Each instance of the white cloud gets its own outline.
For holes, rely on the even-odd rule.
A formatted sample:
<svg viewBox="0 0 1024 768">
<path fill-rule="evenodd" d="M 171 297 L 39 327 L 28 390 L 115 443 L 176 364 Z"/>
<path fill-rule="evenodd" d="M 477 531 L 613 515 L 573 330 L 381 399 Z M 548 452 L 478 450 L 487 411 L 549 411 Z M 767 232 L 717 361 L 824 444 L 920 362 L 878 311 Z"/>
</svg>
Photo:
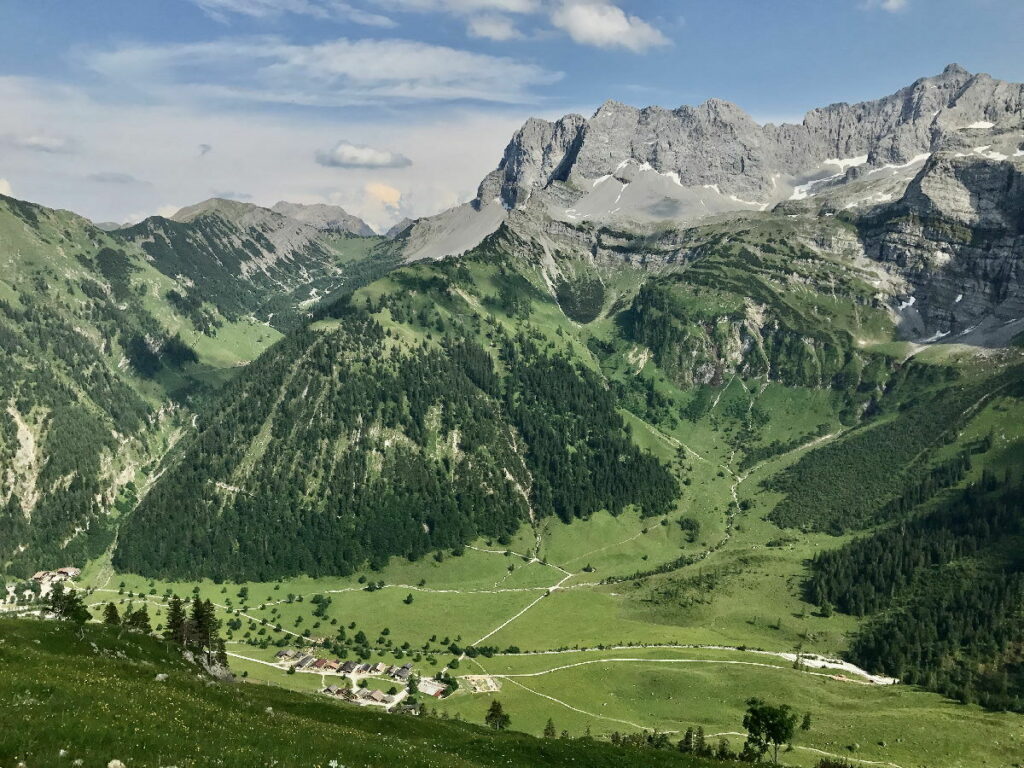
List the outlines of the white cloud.
<svg viewBox="0 0 1024 768">
<path fill-rule="evenodd" d="M 577 43 L 604 48 L 620 47 L 639 53 L 654 47 L 666 45 L 670 42 L 660 31 L 644 20 L 626 13 L 622 9 L 606 0 L 562 0 L 551 15 L 553 25 L 564 31 Z"/>
<path fill-rule="evenodd" d="M 363 145 L 354 144 L 347 141 L 340 141 L 331 150 L 318 150 L 315 154 L 316 161 L 321 165 L 329 167 L 354 168 L 402 168 L 411 165 L 411 161 L 402 154 Z"/>
<path fill-rule="evenodd" d="M 533 88 L 559 81 L 561 74 L 512 59 L 408 40 L 339 39 L 311 45 L 291 44 L 278 37 L 258 38 L 226 38 L 217 41 L 147 46 L 127 46 L 84 54 L 84 63 L 125 92 L 133 91 L 150 97 L 162 94 L 173 99 L 194 98 L 323 106 L 379 105 L 383 102 L 473 101 L 522 104 L 536 100 Z"/>
<path fill-rule="evenodd" d="M 70 138 L 42 133 L 30 133 L 18 135 L 8 135 L 0 139 L 2 143 L 14 148 L 39 152 L 52 153 L 68 153 L 74 151 L 74 143 Z"/>
<path fill-rule="evenodd" d="M 498 42 L 521 38 L 522 34 L 511 19 L 506 16 L 496 15 L 484 15 L 470 18 L 467 24 L 467 34 L 472 37 L 490 39 Z"/>
<path fill-rule="evenodd" d="M 10 196 L 13 194 L 11 185 L 9 181 L 4 178 L 0 178 L 0 194 Z"/>
<path fill-rule="evenodd" d="M 239 15 L 262 19 L 272 18 L 286 14 L 302 15 L 323 20 L 350 21 L 359 24 L 387 28 L 395 26 L 394 22 L 386 16 L 367 12 L 337 0 L 193 0 L 203 11 L 216 20 L 226 23 L 230 15 Z"/>
<path fill-rule="evenodd" d="M 389 7 L 408 11 L 431 12 L 435 11 L 456 14 L 466 14 L 480 12 L 493 12 L 523 14 L 538 13 L 542 8 L 541 0 L 376 0 L 381 4 L 385 4 Z"/>
<path fill-rule="evenodd" d="M 72 210 L 98 222 L 137 220 L 161 211 L 173 211 L 228 190 L 242 190 L 254 203 L 269 206 L 280 200 L 340 205 L 378 229 L 385 229 L 403 216 L 414 218 L 429 215 L 471 198 L 483 176 L 497 165 L 508 140 L 536 108 L 450 106 L 414 120 L 395 120 L 393 116 L 369 117 L 364 111 L 306 110 L 302 118 L 237 104 L 228 109 L 188 102 L 129 102 L 116 93 L 108 100 L 100 94 L 43 80 L 0 76 L 0 135 L 27 135 L 40 125 L 67 126 L 80 149 L 71 155 L 0 149 L 3 175 L 16 184 L 18 196 L 47 206 Z M 342 173 L 314 162 L 315 149 L 333 147 L 341 134 L 352 144 L 400 149 L 416 163 L 404 168 L 351 168 Z M 86 177 L 100 169 L 112 169 L 150 183 L 141 185 L 90 182 Z M 397 211 L 368 192 L 365 185 L 379 183 L 401 191 Z M 561 106 L 541 116 L 553 118 L 568 110 Z M 203 143 L 215 148 L 202 157 L 197 149 Z"/>
<path fill-rule="evenodd" d="M 909 0 L 865 0 L 863 7 L 869 10 L 876 9 L 881 9 L 888 12 L 893 13 L 901 12 L 909 7 Z"/>
</svg>

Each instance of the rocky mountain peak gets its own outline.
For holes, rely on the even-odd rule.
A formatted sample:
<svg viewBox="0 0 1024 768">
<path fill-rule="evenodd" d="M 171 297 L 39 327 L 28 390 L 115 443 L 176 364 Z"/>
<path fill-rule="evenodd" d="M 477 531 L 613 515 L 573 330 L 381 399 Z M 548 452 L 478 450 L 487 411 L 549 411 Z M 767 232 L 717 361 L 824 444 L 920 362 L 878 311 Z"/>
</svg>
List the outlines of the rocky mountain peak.
<svg viewBox="0 0 1024 768">
<path fill-rule="evenodd" d="M 239 222 L 244 219 L 251 219 L 255 217 L 264 217 L 263 211 L 269 213 L 269 210 L 253 204 L 226 198 L 214 197 L 189 206 L 184 207 L 170 217 L 173 221 L 184 222 L 189 222 L 204 214 L 218 214 L 230 221 Z"/>
<path fill-rule="evenodd" d="M 789 200 L 798 201 L 855 182 L 859 198 L 846 201 L 850 205 L 897 200 L 928 158 L 938 152 L 1014 154 L 1014 135 L 1024 139 L 1024 85 L 1004 82 L 951 63 L 938 75 L 923 78 L 885 97 L 857 103 L 838 102 L 808 112 L 800 124 L 760 125 L 737 104 L 718 98 L 669 110 L 658 106 L 639 108 L 613 100 L 604 102 L 589 119 L 575 113 L 554 121 L 530 118 L 512 137 L 497 168 L 485 177 L 472 204 L 416 223 L 410 238 L 410 258 L 461 253 L 495 230 L 512 210 L 533 207 L 549 218 L 570 224 L 583 221 L 643 225 L 666 221 L 684 225 L 718 214 L 767 210 Z"/>
<path fill-rule="evenodd" d="M 302 204 L 280 201 L 273 206 L 271 210 L 314 227 L 321 231 L 334 232 L 345 232 L 361 236 L 373 236 L 377 233 L 360 218 L 347 212 L 343 207 L 325 204 Z"/>
</svg>

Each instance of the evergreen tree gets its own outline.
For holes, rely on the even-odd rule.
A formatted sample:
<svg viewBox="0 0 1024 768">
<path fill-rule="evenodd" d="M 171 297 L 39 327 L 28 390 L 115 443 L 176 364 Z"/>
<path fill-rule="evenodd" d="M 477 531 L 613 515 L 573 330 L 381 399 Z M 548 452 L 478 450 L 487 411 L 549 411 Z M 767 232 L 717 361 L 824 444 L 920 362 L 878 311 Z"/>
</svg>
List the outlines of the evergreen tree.
<svg viewBox="0 0 1024 768">
<path fill-rule="evenodd" d="M 694 729 L 690 726 L 685 732 L 678 744 L 678 751 L 685 753 L 692 753 L 693 751 L 695 734 Z"/>
<path fill-rule="evenodd" d="M 186 640 L 186 625 L 187 621 L 183 605 L 181 600 L 177 595 L 173 595 L 170 599 L 168 607 L 167 619 L 165 623 L 164 637 L 169 640 L 184 645 Z"/>
<path fill-rule="evenodd" d="M 150 621 L 147 608 L 144 604 L 142 607 L 126 615 L 124 624 L 132 630 L 149 634 L 151 631 Z"/>
<path fill-rule="evenodd" d="M 504 730 L 508 728 L 510 724 L 510 717 L 505 713 L 501 704 L 498 700 L 493 700 L 485 716 L 485 723 L 494 730 Z"/>
<path fill-rule="evenodd" d="M 556 738 L 557 732 L 554 725 L 553 720 L 549 718 L 544 728 L 543 735 L 545 738 L 552 739 Z"/>
<path fill-rule="evenodd" d="M 104 624 L 111 626 L 117 626 L 121 624 L 121 618 L 116 606 L 113 602 L 109 602 L 105 605 L 103 619 Z"/>
<path fill-rule="evenodd" d="M 702 726 L 698 726 L 693 737 L 693 746 L 692 751 L 696 754 L 703 756 L 710 755 L 711 751 L 706 742 L 704 730 Z"/>
</svg>

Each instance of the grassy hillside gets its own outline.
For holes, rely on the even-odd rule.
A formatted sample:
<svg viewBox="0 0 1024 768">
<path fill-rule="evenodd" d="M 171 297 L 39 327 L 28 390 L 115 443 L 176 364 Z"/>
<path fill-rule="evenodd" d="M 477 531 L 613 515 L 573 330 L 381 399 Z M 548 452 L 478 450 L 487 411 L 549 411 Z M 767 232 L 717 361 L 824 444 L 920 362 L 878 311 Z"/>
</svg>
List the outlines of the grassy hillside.
<svg viewBox="0 0 1024 768">
<path fill-rule="evenodd" d="M 86 765 L 105 765 L 114 758 L 133 768 L 176 765 L 182 768 L 216 765 L 241 768 L 256 766 L 378 766 L 387 765 L 469 768 L 488 766 L 573 766 L 577 768 L 615 768 L 639 754 L 594 741 L 543 740 L 513 732 L 496 733 L 474 725 L 446 720 L 380 714 L 267 686 L 212 682 L 158 640 L 89 624 L 80 637 L 74 628 L 57 622 L 0 619 L 0 697 L 6 704 L 0 711 L 0 762 L 41 766 L 67 764 L 79 759 Z M 726 763 L 649 750 L 641 753 L 644 765 L 686 768 L 708 768 Z"/>
</svg>

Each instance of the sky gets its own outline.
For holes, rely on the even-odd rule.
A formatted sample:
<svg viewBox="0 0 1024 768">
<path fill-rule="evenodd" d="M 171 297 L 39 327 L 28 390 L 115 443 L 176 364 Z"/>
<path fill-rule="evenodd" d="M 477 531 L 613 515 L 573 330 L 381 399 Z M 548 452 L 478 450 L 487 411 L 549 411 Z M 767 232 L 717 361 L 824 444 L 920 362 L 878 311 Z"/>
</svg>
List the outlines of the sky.
<svg viewBox="0 0 1024 768">
<path fill-rule="evenodd" d="M 217 195 L 268 206 L 280 200 L 341 205 L 380 231 L 401 218 L 428 215 L 470 199 L 483 176 L 497 165 L 513 132 L 530 116 L 553 119 L 572 111 L 588 116 L 608 98 L 639 106 L 697 104 L 713 96 L 737 103 L 760 122 L 799 122 L 806 110 L 835 102 L 879 98 L 957 61 L 969 70 L 1016 82 L 1024 81 L 1023 0 L 97 0 L 77 2 L 0 0 L 0 193 L 75 211 L 96 221 L 133 222 Z"/>
</svg>

